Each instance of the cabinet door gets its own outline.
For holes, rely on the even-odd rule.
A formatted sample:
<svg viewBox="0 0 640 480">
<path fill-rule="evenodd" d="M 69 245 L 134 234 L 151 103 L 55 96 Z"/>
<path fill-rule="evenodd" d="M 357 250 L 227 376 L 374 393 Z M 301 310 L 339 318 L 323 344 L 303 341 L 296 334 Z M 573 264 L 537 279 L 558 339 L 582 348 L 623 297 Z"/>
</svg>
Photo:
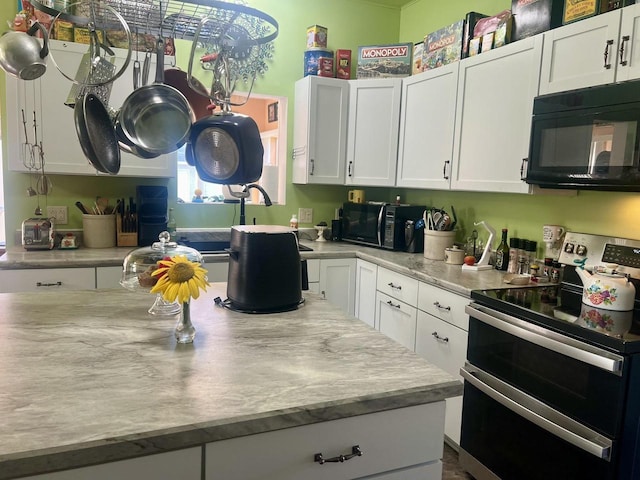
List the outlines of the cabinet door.
<svg viewBox="0 0 640 480">
<path fill-rule="evenodd" d="M 348 134 L 347 139 L 347 168 L 346 183 L 350 185 L 391 186 L 395 185 L 401 92 L 401 79 L 371 79 L 367 80 L 354 80 L 350 82 Z"/>
<path fill-rule="evenodd" d="M 385 294 L 381 292 L 377 292 L 376 297 L 376 327 L 384 334 L 409 349 L 413 351 L 415 348 L 416 323 L 417 309 L 407 304 Z"/>
<path fill-rule="evenodd" d="M 538 91 L 540 61 L 542 50 L 542 37 L 537 35 L 461 61 L 458 83 L 458 95 L 452 181 L 452 189 L 493 192 L 528 193 L 530 188 L 522 179 L 523 159 L 528 156 L 533 101 Z"/>
<path fill-rule="evenodd" d="M 545 32 L 544 36 L 544 50 L 540 75 L 540 94 L 552 93 L 590 86 L 614 82 L 619 45 L 618 40 L 622 8 L 613 11 Z M 608 54 L 605 60 L 605 50 Z"/>
<path fill-rule="evenodd" d="M 319 285 L 320 293 L 331 303 L 342 308 L 344 312 L 354 316 L 355 308 L 355 273 L 356 259 L 324 259 L 320 261 L 320 278 Z"/>
<path fill-rule="evenodd" d="M 292 179 L 293 183 L 338 184 L 344 184 L 347 129 L 348 97 L 349 85 L 348 81 L 314 76 L 308 76 L 295 83 L 293 166 Z"/>
<path fill-rule="evenodd" d="M 50 45 L 51 54 L 45 75 L 35 80 L 26 82 L 7 76 L 6 87 L 7 111 L 10 119 L 7 124 L 9 138 L 18 140 L 9 142 L 9 169 L 24 172 L 30 171 L 25 164 L 21 146 L 26 141 L 22 121 L 22 109 L 25 113 L 29 142 L 34 141 L 33 117 L 35 112 L 37 121 L 38 137 L 42 142 L 45 160 L 45 170 L 49 173 L 87 175 L 107 175 L 96 171 L 83 154 L 75 129 L 74 110 L 64 104 L 69 94 L 73 83 L 62 75 L 54 63 L 53 58 L 64 74 L 74 77 L 88 46 L 84 44 L 51 40 Z M 176 154 L 172 153 L 152 159 L 142 159 L 130 154 L 121 152 L 121 166 L 118 176 L 173 177 L 176 171 Z M 112 87 L 109 106 L 117 110 L 132 89 L 132 63 Z M 122 66 L 126 57 L 126 51 L 114 48 L 116 71 Z"/>
<path fill-rule="evenodd" d="M 29 291 L 74 290 L 78 290 L 95 289 L 95 268 L 57 268 L 55 269 L 36 269 L 14 270 L 0 270 L 0 292 L 4 293 L 25 292 Z"/>
<path fill-rule="evenodd" d="M 619 54 L 617 60 L 616 81 L 624 81 L 640 78 L 640 4 L 631 5 L 622 9 L 622 21 L 620 31 L 620 46 L 618 49 Z"/>
<path fill-rule="evenodd" d="M 439 189 L 449 189 L 453 149 L 459 62 L 450 64 L 403 79 L 397 174 L 396 185 L 404 187 Z"/>
<path fill-rule="evenodd" d="M 417 317 L 416 338 L 416 353 L 432 364 L 438 366 L 452 375 L 461 378 L 459 372 L 465 363 L 467 346 L 467 332 L 418 309 Z M 459 444 L 460 438 L 462 407 L 461 396 L 447 399 L 447 407 L 445 421 L 445 433 L 455 444 Z"/>
<path fill-rule="evenodd" d="M 27 477 L 23 480 L 107 480 L 120 479 L 189 480 L 200 480 L 202 476 L 202 469 L 201 458 L 202 446 L 192 448 L 103 464 L 58 472 Z"/>
<path fill-rule="evenodd" d="M 375 326 L 375 310 L 376 306 L 375 297 L 376 293 L 377 271 L 378 267 L 374 264 L 357 258 L 356 265 L 356 281 L 355 316 L 366 323 L 373 327 Z"/>
<path fill-rule="evenodd" d="M 110 267 L 96 267 L 96 288 L 100 289 L 105 288 L 121 288 L 120 281 L 122 278 L 123 266 L 112 266 Z"/>
</svg>

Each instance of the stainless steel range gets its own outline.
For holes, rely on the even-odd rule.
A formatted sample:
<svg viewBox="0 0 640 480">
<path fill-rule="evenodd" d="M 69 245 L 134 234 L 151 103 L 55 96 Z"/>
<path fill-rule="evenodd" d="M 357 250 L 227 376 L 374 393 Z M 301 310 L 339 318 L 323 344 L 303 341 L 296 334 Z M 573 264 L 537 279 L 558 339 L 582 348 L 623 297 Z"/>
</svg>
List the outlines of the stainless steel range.
<svg viewBox="0 0 640 480">
<path fill-rule="evenodd" d="M 460 464 L 477 479 L 572 479 L 640 479 L 640 311 L 638 299 L 640 272 L 640 241 L 569 232 L 565 238 L 560 260 L 564 265 L 564 279 L 560 285 L 475 291 L 467 311 L 470 317 L 467 362 L 461 373 L 465 379 L 460 456 Z M 583 303 L 583 286 L 575 270 L 576 265 L 584 264 L 588 270 L 606 263 L 608 269 L 626 274 L 636 286 L 636 299 L 632 310 L 624 311 L 597 308 Z"/>
</svg>

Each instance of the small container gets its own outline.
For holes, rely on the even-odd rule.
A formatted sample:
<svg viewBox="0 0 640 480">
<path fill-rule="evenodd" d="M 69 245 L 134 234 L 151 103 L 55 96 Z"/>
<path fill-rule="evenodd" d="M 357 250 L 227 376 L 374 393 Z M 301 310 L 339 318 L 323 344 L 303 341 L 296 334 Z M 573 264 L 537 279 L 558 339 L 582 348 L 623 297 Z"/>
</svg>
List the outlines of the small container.
<svg viewBox="0 0 640 480">
<path fill-rule="evenodd" d="M 554 261 L 552 265 L 550 280 L 553 283 L 558 283 L 561 281 L 562 273 L 562 266 L 559 262 L 555 261 Z"/>
<path fill-rule="evenodd" d="M 550 280 L 552 270 L 553 260 L 552 258 L 548 257 L 547 256 L 544 260 L 544 264 L 542 272 L 542 276 L 546 277 Z"/>
<path fill-rule="evenodd" d="M 328 32 L 328 28 L 318 25 L 313 25 L 307 28 L 307 48 L 327 48 Z"/>
<path fill-rule="evenodd" d="M 78 247 L 77 243 L 77 239 L 75 235 L 72 233 L 68 233 L 61 239 L 60 248 L 63 249 L 74 249 Z"/>
<path fill-rule="evenodd" d="M 517 273 L 518 265 L 518 249 L 520 238 L 512 237 L 509 242 L 509 248 L 510 246 L 509 255 L 509 262 L 507 272 L 513 274 Z"/>
<path fill-rule="evenodd" d="M 351 79 L 351 50 L 345 49 L 338 49 L 335 56 L 336 70 L 336 78 L 345 79 Z"/>
<path fill-rule="evenodd" d="M 445 248 L 444 259 L 446 264 L 461 265 L 464 263 L 464 258 L 466 254 L 465 250 L 458 247 L 454 245 L 454 246 L 449 248 Z"/>
<path fill-rule="evenodd" d="M 320 67 L 320 58 L 333 58 L 333 52 L 324 48 L 315 47 L 308 49 L 304 52 L 304 76 L 313 75 L 319 75 Z"/>
<path fill-rule="evenodd" d="M 318 76 L 331 78 L 334 77 L 334 61 L 333 57 L 320 57 L 318 60 Z"/>
</svg>

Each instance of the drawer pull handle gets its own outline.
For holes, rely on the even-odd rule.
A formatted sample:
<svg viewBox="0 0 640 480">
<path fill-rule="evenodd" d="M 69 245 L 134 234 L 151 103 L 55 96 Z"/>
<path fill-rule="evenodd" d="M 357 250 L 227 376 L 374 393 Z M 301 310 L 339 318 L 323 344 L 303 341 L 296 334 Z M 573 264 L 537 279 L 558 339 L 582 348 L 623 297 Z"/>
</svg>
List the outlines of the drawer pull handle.
<svg viewBox="0 0 640 480">
<path fill-rule="evenodd" d="M 442 310 L 451 311 L 451 307 L 449 306 L 445 307 L 442 305 L 437 301 L 432 304 L 437 308 Z"/>
<path fill-rule="evenodd" d="M 445 343 L 448 343 L 449 341 L 448 337 L 441 337 L 437 332 L 433 332 L 432 335 L 436 340 L 441 341 Z"/>
<path fill-rule="evenodd" d="M 326 459 L 324 458 L 322 453 L 316 453 L 314 456 L 314 461 L 322 465 L 328 462 L 333 463 L 343 462 L 351 459 L 357 456 L 362 456 L 363 452 L 358 445 L 352 446 L 352 453 L 345 455 L 338 455 L 338 456 Z"/>
<path fill-rule="evenodd" d="M 609 47 L 613 45 L 614 41 L 610 39 L 606 41 L 606 42 L 604 54 L 604 68 L 606 69 L 610 69 L 612 65 L 610 61 L 609 60 Z"/>
<path fill-rule="evenodd" d="M 392 307 L 400 309 L 401 308 L 400 304 L 394 304 L 390 299 L 389 301 L 385 302 Z"/>
<path fill-rule="evenodd" d="M 62 286 L 62 282 L 60 281 L 53 283 L 47 283 L 37 282 L 36 285 L 38 287 L 45 287 L 58 286 Z"/>
<path fill-rule="evenodd" d="M 398 290 L 402 290 L 402 289 L 401 285 L 396 285 L 392 282 L 389 282 L 388 285 L 390 288 Z"/>
</svg>

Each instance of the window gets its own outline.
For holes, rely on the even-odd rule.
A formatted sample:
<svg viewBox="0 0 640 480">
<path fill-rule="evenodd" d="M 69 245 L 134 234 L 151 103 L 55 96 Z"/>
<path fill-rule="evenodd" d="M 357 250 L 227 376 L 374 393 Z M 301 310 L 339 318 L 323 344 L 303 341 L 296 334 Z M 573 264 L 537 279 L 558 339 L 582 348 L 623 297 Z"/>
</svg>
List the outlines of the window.
<svg viewBox="0 0 640 480">
<path fill-rule="evenodd" d="M 233 107 L 231 111 L 251 116 L 256 122 L 259 128 L 264 149 L 262 177 L 256 182 L 263 187 L 274 204 L 285 204 L 286 159 L 287 137 L 286 139 L 287 124 L 286 120 L 287 102 L 286 97 L 273 97 L 256 94 L 252 94 L 247 104 L 240 107 Z M 189 203 L 203 203 L 207 204 L 223 202 L 227 198 L 234 198 L 229 194 L 226 186 L 202 181 L 198 176 L 195 167 L 191 167 L 186 161 L 184 147 L 177 152 L 178 159 L 177 166 L 177 187 L 178 201 Z M 251 189 L 251 196 L 247 198 L 247 203 L 264 203 L 263 197 L 257 189 Z M 242 187 L 230 186 L 235 191 L 240 191 Z M 196 193 L 200 193 L 200 198 L 196 198 Z"/>
</svg>

